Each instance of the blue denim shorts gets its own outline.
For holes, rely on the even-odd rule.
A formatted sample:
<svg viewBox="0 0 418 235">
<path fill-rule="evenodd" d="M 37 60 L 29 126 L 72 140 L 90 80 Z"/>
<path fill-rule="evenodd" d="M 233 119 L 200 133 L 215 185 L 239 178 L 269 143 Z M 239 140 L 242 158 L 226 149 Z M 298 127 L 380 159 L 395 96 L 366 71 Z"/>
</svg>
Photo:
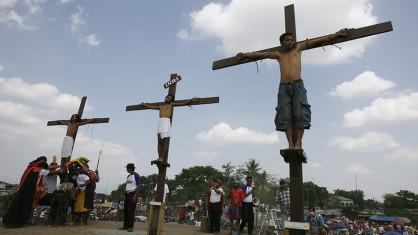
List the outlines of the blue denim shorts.
<svg viewBox="0 0 418 235">
<path fill-rule="evenodd" d="M 275 123 L 277 131 L 284 131 L 287 129 L 309 129 L 311 125 L 311 107 L 307 100 L 307 92 L 304 86 L 302 78 L 301 80 L 296 80 L 289 83 L 280 83 L 278 94 L 278 98 L 276 110 Z"/>
</svg>

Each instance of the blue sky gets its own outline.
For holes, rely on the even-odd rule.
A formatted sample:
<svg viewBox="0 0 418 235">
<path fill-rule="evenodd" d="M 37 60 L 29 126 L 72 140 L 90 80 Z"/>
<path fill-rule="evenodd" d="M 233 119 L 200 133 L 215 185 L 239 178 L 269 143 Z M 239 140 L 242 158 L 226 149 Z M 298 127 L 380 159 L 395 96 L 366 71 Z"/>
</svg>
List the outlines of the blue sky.
<svg viewBox="0 0 418 235">
<path fill-rule="evenodd" d="M 179 73 L 183 78 L 177 89 L 177 99 L 199 97 L 220 96 L 220 104 L 176 108 L 174 115 L 172 137 L 170 147 L 168 176 L 172 177 L 183 168 L 195 165 L 211 165 L 218 168 L 229 161 L 239 166 L 253 157 L 269 172 L 278 177 L 287 177 L 288 169 L 278 152 L 287 145 L 283 134 L 274 132 L 274 120 L 279 73 L 277 63 L 266 60 L 258 63 L 259 69 L 252 63 L 216 71 L 211 71 L 212 61 L 233 55 L 240 51 L 251 51 L 276 46 L 284 27 L 283 5 L 295 3 L 298 39 L 315 37 L 334 32 L 341 28 L 359 27 L 392 20 L 394 31 L 389 33 L 341 44 L 342 49 L 327 47 L 304 52 L 302 72 L 313 114 L 311 130 L 305 132 L 304 147 L 310 161 L 304 167 L 304 178 L 332 190 L 337 188 L 351 190 L 355 188 L 355 177 L 368 198 L 380 199 L 384 193 L 393 193 L 405 188 L 418 193 L 418 177 L 415 172 L 418 164 L 417 132 L 418 128 L 418 85 L 417 76 L 418 30 L 414 25 L 418 4 L 415 0 L 387 1 L 358 0 L 352 1 L 317 0 L 307 1 L 242 0 L 146 1 L 120 0 L 97 1 L 67 0 L 0 0 L 0 147 L 2 160 L 8 163 L 1 166 L 0 179 L 9 182 L 17 182 L 28 161 L 40 155 L 59 155 L 65 127 L 45 127 L 48 120 L 69 118 L 77 110 L 81 96 L 89 96 L 85 117 L 110 117 L 110 123 L 80 128 L 73 156 L 84 155 L 96 162 L 99 149 L 103 150 L 101 170 L 102 181 L 98 186 L 98 192 L 109 192 L 125 179 L 124 164 L 134 161 L 140 174 L 146 175 L 158 172 L 156 167 L 150 165 L 150 161 L 156 158 L 156 129 L 158 113 L 154 111 L 125 112 L 125 106 L 143 102 L 161 102 L 167 91 L 161 86 L 168 80 L 171 73 Z"/>
</svg>

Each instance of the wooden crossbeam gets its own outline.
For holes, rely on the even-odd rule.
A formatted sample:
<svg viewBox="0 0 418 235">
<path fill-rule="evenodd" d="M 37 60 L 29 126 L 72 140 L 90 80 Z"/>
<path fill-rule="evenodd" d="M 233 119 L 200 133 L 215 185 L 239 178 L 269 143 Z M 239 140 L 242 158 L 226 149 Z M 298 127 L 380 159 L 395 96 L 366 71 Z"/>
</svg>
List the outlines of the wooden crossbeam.
<svg viewBox="0 0 418 235">
<path fill-rule="evenodd" d="M 79 122 L 83 122 L 90 121 L 89 124 L 102 123 L 109 123 L 110 118 L 92 118 L 90 119 L 79 119 Z M 69 125 L 67 124 L 71 121 L 69 120 L 56 120 L 54 121 L 49 121 L 47 122 L 47 126 L 65 125 Z"/>
<path fill-rule="evenodd" d="M 219 103 L 219 97 L 208 97 L 206 98 L 195 98 L 195 101 L 187 105 L 180 105 L 182 106 L 197 105 L 210 104 L 215 103 Z M 144 105 L 140 104 L 136 104 L 138 105 L 132 105 L 126 106 L 126 111 L 145 110 L 150 108 L 146 108 Z M 165 103 L 163 102 L 156 102 L 154 103 L 149 103 L 147 104 L 156 105 L 162 105 Z M 182 102 L 189 101 L 192 99 L 187 99 L 183 100 L 176 100 L 176 102 Z"/>
<path fill-rule="evenodd" d="M 346 37 L 340 37 L 334 40 L 332 43 L 339 43 L 352 40 L 370 36 L 387 32 L 393 31 L 392 23 L 389 21 L 387 22 L 381 23 L 364 27 L 358 28 L 354 28 L 349 30 L 349 35 Z M 252 62 L 258 59 L 241 58 L 236 56 L 231 57 L 215 61 L 213 63 L 212 69 L 215 70 L 233 66 L 236 65 Z M 275 47 L 258 51 L 259 52 L 279 51 L 283 49 L 279 46 Z M 308 48 L 311 49 L 315 48 L 320 46 Z M 297 43 L 303 42 L 302 40 Z"/>
</svg>

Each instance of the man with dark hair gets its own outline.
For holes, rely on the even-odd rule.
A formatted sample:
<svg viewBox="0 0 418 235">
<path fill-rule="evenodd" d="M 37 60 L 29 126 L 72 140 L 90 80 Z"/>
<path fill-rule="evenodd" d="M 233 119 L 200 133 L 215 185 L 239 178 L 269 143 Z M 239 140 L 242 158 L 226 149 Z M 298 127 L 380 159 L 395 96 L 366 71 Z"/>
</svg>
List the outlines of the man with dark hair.
<svg viewBox="0 0 418 235">
<path fill-rule="evenodd" d="M 140 178 L 139 174 L 135 172 L 135 167 L 133 163 L 130 163 L 126 165 L 127 172 L 130 174 L 127 177 L 125 190 L 124 195 L 124 218 L 123 227 L 119 228 L 119 230 L 127 230 L 128 232 L 132 232 L 133 230 L 135 218 L 135 214 L 138 195 L 139 190 Z"/>
<path fill-rule="evenodd" d="M 282 44 L 285 39 L 286 36 L 290 36 L 294 37 L 295 36 L 291 33 L 286 33 L 288 32 L 284 33 L 281 35 L 280 34 L 279 40 L 281 44 Z"/>
<path fill-rule="evenodd" d="M 343 37 L 348 35 L 348 31 L 345 28 L 332 35 L 325 36 L 296 43 L 293 34 L 289 33 L 285 33 L 280 36 L 281 51 L 263 52 L 239 53 L 236 55 L 243 58 L 260 59 L 276 59 L 280 66 L 280 82 L 275 120 L 276 130 L 285 132 L 290 149 L 302 149 L 302 138 L 304 133 L 304 129 L 309 129 L 311 125 L 311 113 L 310 106 L 307 99 L 306 90 L 303 83 L 301 75 L 301 52 L 313 46 L 323 46 L 331 43 L 336 37 Z"/>
<path fill-rule="evenodd" d="M 224 192 L 221 186 L 223 182 L 221 179 L 217 178 L 218 179 L 213 179 L 211 182 L 211 187 L 208 192 L 208 206 L 209 224 L 210 222 L 209 231 L 212 233 L 219 233 L 220 231 L 220 219 L 223 211 L 224 193 Z"/>
<path fill-rule="evenodd" d="M 162 162 L 164 156 L 168 155 L 168 145 L 171 134 L 170 132 L 171 126 L 171 120 L 173 109 L 173 107 L 178 106 L 182 106 L 190 104 L 197 99 L 195 97 L 190 100 L 182 102 L 174 101 L 174 97 L 171 95 L 166 95 L 164 104 L 158 105 L 155 104 L 141 103 L 144 107 L 151 109 L 158 110 L 160 111 L 159 116 L 160 116 L 158 124 L 158 153 L 159 157 L 157 160 Z"/>
<path fill-rule="evenodd" d="M 241 214 L 241 210 L 242 204 L 244 198 L 244 194 L 245 194 L 242 188 L 238 182 L 233 182 L 233 187 L 228 195 L 230 203 L 229 204 L 228 213 L 230 221 L 230 233 L 231 235 L 234 230 L 236 230 L 236 226 L 234 222 L 236 219 L 236 223 L 238 227 L 238 232 L 239 230 L 239 226 Z"/>
<path fill-rule="evenodd" d="M 310 224 L 310 234 L 314 235 L 323 234 L 327 234 L 324 222 L 324 220 L 321 214 L 315 212 L 315 208 L 313 207 L 309 207 L 308 210 L 308 215 L 307 220 Z"/>
<path fill-rule="evenodd" d="M 243 205 L 242 203 L 241 218 L 240 231 L 241 233 L 246 225 L 248 226 L 248 235 L 253 234 L 254 220 L 253 201 L 255 194 L 252 184 L 252 177 L 247 175 L 246 179 L 246 183 L 243 188 L 244 194 Z"/>
<path fill-rule="evenodd" d="M 284 221 L 288 221 L 289 216 L 290 202 L 290 193 L 288 188 L 284 179 L 281 179 L 279 183 L 280 184 L 280 188 L 276 196 L 276 201 L 278 202 L 280 209 L 281 213 L 280 217 L 281 217 L 282 228 L 284 224 Z"/>
</svg>

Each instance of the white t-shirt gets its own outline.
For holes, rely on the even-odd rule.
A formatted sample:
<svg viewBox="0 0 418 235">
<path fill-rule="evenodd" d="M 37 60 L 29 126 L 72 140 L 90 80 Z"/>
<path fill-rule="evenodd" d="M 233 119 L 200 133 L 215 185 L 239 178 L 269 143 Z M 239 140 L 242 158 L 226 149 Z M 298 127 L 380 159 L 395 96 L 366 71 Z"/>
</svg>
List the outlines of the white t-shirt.
<svg viewBox="0 0 418 235">
<path fill-rule="evenodd" d="M 132 172 L 134 173 L 128 175 L 127 177 L 126 186 L 126 193 L 128 193 L 136 191 L 137 185 L 139 185 L 140 181 L 140 177 L 136 172 Z"/>
<path fill-rule="evenodd" d="M 222 192 L 219 195 L 216 191 L 215 193 L 215 189 L 211 189 L 210 192 L 210 200 L 209 198 L 210 203 L 217 203 L 221 201 L 221 198 L 224 193 L 223 189 L 220 187 L 217 189 Z"/>
<path fill-rule="evenodd" d="M 254 195 L 250 194 L 249 195 L 245 197 L 243 201 L 248 203 L 252 203 L 253 201 L 253 196 Z M 252 189 L 252 186 L 247 186 L 245 192 L 245 194 L 249 193 Z"/>
<path fill-rule="evenodd" d="M 44 184 L 46 188 L 47 192 L 51 194 L 52 193 L 56 190 L 57 186 L 57 181 L 58 175 L 48 175 L 44 177 Z"/>
<path fill-rule="evenodd" d="M 163 201 L 165 204 L 166 200 L 166 194 L 170 193 L 169 192 L 169 188 L 167 184 L 165 184 L 164 189 Z M 157 184 L 154 189 L 155 193 L 157 190 Z"/>
<path fill-rule="evenodd" d="M 91 179 L 86 175 L 84 174 L 79 174 L 77 177 L 77 185 L 79 186 L 80 191 L 83 191 L 81 192 L 85 191 L 86 187 L 87 186 L 84 186 L 80 187 L 80 185 L 84 185 L 86 182 L 87 181 Z"/>
</svg>

